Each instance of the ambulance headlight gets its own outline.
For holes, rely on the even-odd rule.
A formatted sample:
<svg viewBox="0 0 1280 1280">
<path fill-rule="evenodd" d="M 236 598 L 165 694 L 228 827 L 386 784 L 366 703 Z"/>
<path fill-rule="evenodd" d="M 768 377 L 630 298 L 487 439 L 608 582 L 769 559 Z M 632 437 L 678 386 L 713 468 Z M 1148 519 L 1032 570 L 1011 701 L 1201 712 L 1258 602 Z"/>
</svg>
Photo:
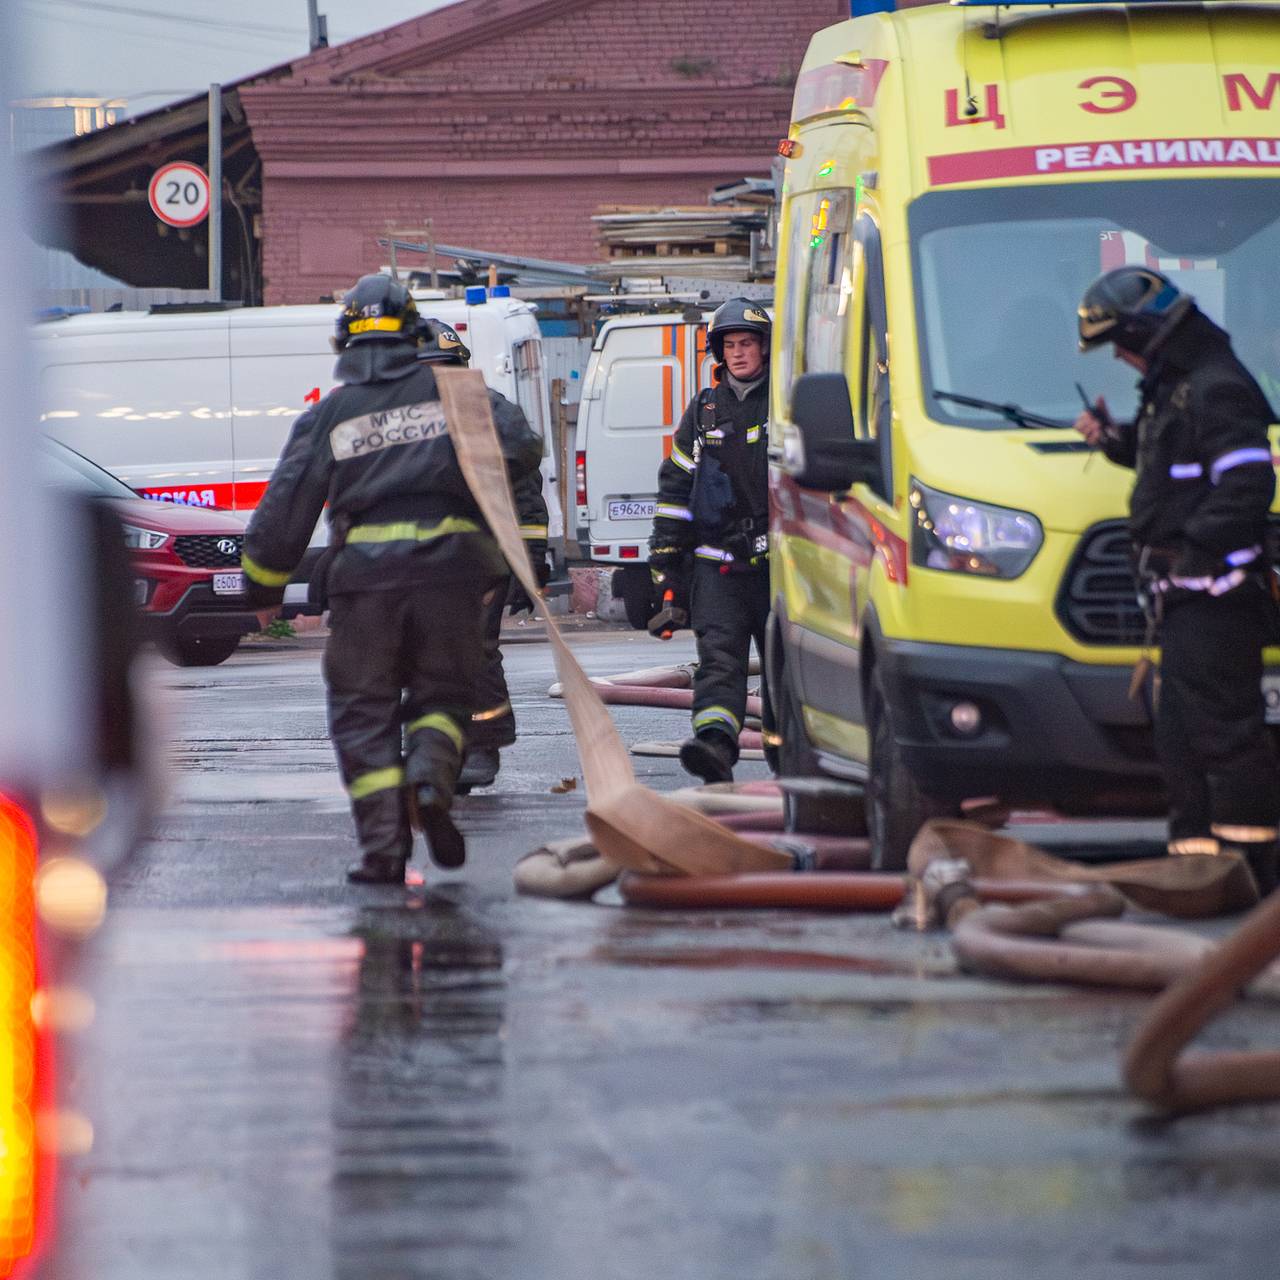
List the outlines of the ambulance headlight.
<svg viewBox="0 0 1280 1280">
<path fill-rule="evenodd" d="M 167 542 L 169 535 L 162 532 L 125 523 L 123 527 L 125 544 L 128 548 L 136 550 L 154 550 L 160 548 Z"/>
<path fill-rule="evenodd" d="M 1010 579 L 1020 576 L 1029 566 L 1043 543 L 1043 528 L 1031 513 L 995 506 L 933 490 L 913 479 L 908 497 L 914 516 L 912 535 L 912 560 L 915 565 L 936 570 Z"/>
</svg>

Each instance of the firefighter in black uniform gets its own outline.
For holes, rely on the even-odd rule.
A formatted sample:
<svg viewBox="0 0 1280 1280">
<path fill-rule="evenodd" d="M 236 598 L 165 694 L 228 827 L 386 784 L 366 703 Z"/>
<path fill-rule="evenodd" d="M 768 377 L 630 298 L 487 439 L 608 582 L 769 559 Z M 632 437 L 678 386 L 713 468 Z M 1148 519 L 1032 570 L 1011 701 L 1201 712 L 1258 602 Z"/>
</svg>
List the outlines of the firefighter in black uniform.
<svg viewBox="0 0 1280 1280">
<path fill-rule="evenodd" d="M 1143 597 L 1162 650 L 1155 741 L 1170 797 L 1170 853 L 1237 851 L 1246 858 L 1264 895 L 1276 887 L 1280 778 L 1261 693 L 1262 655 L 1275 624 L 1266 525 L 1276 483 L 1267 426 L 1276 419 L 1258 385 L 1232 351 L 1228 336 L 1164 275 L 1144 267 L 1125 266 L 1106 273 L 1088 288 L 1079 311 L 1080 346 L 1085 351 L 1112 342 L 1117 356 L 1143 374 L 1139 415 L 1131 424 L 1111 423 L 1102 401 L 1079 417 L 1075 427 L 1114 462 L 1137 470 L 1129 515 Z"/>
<path fill-rule="evenodd" d="M 495 592 L 486 609 L 484 624 L 484 663 L 478 686 L 478 708 L 472 715 L 465 755 L 456 788 L 460 795 L 494 783 L 500 767 L 500 750 L 516 742 L 516 723 L 507 688 L 500 645 L 501 620 L 505 608 L 514 614 L 532 610 L 534 604 L 511 574 L 504 587 Z M 550 576 L 547 560 L 548 511 L 542 491 L 541 470 L 535 470 L 514 481 L 513 490 L 520 531 L 540 585 L 545 586 Z M 424 339 L 417 355 L 420 362 L 467 367 L 471 353 L 453 328 L 440 320 L 425 319 L 420 330 Z M 500 431 L 531 432 L 522 409 L 492 388 L 488 391 L 494 419 Z"/>
<path fill-rule="evenodd" d="M 330 519 L 330 554 L 322 573 L 332 629 L 324 660 L 331 736 L 352 807 L 362 858 L 347 874 L 354 883 L 402 883 L 412 847 L 412 826 L 421 827 L 435 863 L 452 868 L 464 862 L 466 846 L 449 813 L 483 663 L 482 622 L 490 596 L 506 579 L 507 569 L 462 476 L 448 432 L 433 371 L 416 361 L 418 314 L 408 290 L 385 275 L 364 276 L 346 296 L 336 326 L 337 380 L 342 384 L 296 421 L 262 502 L 246 530 L 242 566 L 253 603 L 277 607 L 327 500 Z M 509 474 L 517 483 L 537 468 L 542 450 L 537 437 L 508 421 L 501 439 Z"/>
<path fill-rule="evenodd" d="M 723 304 L 712 316 L 707 337 L 716 361 L 716 385 L 699 392 L 686 409 L 659 473 L 659 493 L 648 555 L 656 588 L 688 592 L 691 624 L 697 638 L 698 666 L 694 681 L 693 736 L 680 747 L 681 765 L 707 782 L 731 781 L 746 709 L 748 665 L 752 639 L 762 657 L 769 606 L 768 509 L 769 317 L 759 304 L 739 297 Z"/>
</svg>

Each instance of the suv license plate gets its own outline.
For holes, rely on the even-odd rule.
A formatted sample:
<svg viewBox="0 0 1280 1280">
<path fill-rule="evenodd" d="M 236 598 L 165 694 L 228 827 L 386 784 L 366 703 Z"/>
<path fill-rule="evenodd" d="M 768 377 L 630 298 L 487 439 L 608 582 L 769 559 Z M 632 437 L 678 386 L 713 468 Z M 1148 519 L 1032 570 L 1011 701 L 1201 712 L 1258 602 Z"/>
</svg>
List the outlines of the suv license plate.
<svg viewBox="0 0 1280 1280">
<path fill-rule="evenodd" d="M 608 502 L 607 507 L 608 520 L 632 519 L 653 519 L 656 509 L 656 500 L 619 500 Z"/>
<path fill-rule="evenodd" d="M 1265 709 L 1266 723 L 1274 725 L 1280 725 L 1280 673 L 1269 673 L 1263 676 L 1262 687 Z"/>
<path fill-rule="evenodd" d="M 244 593 L 244 575 L 240 572 L 233 573 L 221 573 L 213 575 L 212 586 L 215 595 L 239 595 Z"/>
</svg>

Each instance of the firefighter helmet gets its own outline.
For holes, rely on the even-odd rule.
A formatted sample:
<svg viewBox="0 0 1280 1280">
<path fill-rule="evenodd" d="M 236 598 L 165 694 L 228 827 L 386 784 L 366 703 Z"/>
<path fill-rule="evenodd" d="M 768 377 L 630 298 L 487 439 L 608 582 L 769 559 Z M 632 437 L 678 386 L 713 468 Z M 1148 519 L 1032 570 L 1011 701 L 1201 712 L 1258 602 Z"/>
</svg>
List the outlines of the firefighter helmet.
<svg viewBox="0 0 1280 1280">
<path fill-rule="evenodd" d="M 344 295 L 342 311 L 335 322 L 333 345 L 336 351 L 342 351 L 351 343 L 374 340 L 414 341 L 418 323 L 418 315 L 416 305 L 407 287 L 385 274 L 371 274 L 363 277 Z"/>
<path fill-rule="evenodd" d="M 1151 357 L 1193 305 L 1193 300 L 1160 272 L 1143 266 L 1127 265 L 1108 271 L 1094 281 L 1085 292 L 1078 313 L 1080 350 L 1087 351 L 1109 342 L 1145 359 Z"/>
<path fill-rule="evenodd" d="M 451 325 L 433 318 L 424 318 L 419 322 L 418 335 L 422 342 L 418 354 L 418 360 L 431 363 L 453 364 L 467 366 L 472 354 Z"/>
<path fill-rule="evenodd" d="M 762 304 L 746 298 L 739 297 L 726 301 L 714 313 L 708 326 L 708 342 L 718 363 L 724 363 L 724 338 L 729 332 L 740 331 L 755 333 L 761 337 L 767 355 L 772 323 Z"/>
</svg>

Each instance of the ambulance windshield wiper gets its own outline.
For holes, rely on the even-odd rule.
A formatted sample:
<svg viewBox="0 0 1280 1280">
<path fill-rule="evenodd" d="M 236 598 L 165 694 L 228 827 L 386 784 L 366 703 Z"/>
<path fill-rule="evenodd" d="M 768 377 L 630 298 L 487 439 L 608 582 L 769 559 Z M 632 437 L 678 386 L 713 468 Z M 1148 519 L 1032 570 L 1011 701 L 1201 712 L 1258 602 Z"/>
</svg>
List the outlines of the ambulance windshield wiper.
<svg viewBox="0 0 1280 1280">
<path fill-rule="evenodd" d="M 970 397 L 946 391 L 936 389 L 932 392 L 936 399 L 950 401 L 968 407 L 986 410 L 998 414 L 1007 421 L 1024 428 L 1047 428 L 1058 429 L 1070 427 L 1071 423 L 1042 416 L 1025 410 L 1016 404 L 1008 403 L 1003 404 L 983 399 Z"/>
</svg>

